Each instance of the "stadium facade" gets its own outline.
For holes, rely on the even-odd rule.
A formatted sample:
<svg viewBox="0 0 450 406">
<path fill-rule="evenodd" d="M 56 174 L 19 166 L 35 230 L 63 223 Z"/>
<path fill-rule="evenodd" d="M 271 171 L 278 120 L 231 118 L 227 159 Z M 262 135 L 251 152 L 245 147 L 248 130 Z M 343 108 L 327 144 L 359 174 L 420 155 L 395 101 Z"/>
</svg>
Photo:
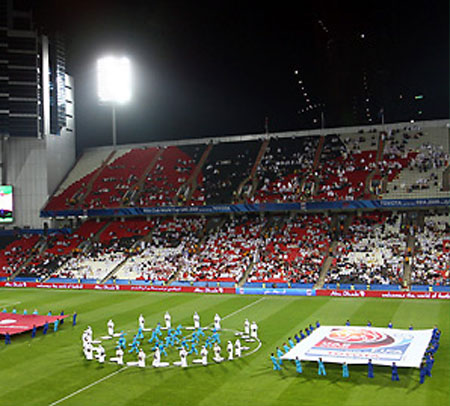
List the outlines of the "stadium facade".
<svg viewBox="0 0 450 406">
<path fill-rule="evenodd" d="M 10 0 L 0 0 L 0 152 L 1 184 L 14 186 L 14 224 L 7 227 L 21 227 L 43 228 L 44 222 L 39 217 L 39 209 L 56 189 L 62 178 L 75 162 L 75 136 L 74 87 L 73 78 L 66 74 L 64 40 L 57 35 L 48 35 L 33 27 L 32 13 L 28 8 Z"/>
</svg>

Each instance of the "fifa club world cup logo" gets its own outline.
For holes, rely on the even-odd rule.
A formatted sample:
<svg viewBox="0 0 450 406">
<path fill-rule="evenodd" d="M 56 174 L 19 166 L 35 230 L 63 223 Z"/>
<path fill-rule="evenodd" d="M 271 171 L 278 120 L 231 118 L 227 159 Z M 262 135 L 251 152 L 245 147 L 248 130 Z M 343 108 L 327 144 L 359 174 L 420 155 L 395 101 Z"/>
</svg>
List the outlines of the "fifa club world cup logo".
<svg viewBox="0 0 450 406">
<path fill-rule="evenodd" d="M 328 335 L 315 345 L 315 347 L 338 348 L 354 349 L 369 348 L 385 346 L 392 344 L 395 340 L 394 338 L 386 334 L 370 329 L 333 329 Z"/>
</svg>

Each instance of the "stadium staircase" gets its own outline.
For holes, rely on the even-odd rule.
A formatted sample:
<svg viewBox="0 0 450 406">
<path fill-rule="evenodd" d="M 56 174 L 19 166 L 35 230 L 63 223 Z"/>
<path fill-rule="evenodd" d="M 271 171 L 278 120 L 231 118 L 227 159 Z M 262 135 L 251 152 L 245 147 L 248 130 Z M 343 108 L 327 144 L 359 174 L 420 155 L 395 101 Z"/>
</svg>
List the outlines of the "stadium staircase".
<svg viewBox="0 0 450 406">
<path fill-rule="evenodd" d="M 266 138 L 262 143 L 256 158 L 249 176 L 242 181 L 238 188 L 237 193 L 235 200 L 237 204 L 238 203 L 248 202 L 248 199 L 252 198 L 256 191 L 259 181 L 260 181 L 256 175 L 257 170 L 263 158 L 269 144 L 270 139 Z M 248 184 L 250 185 L 246 196 L 243 196 L 245 188 Z"/>
<path fill-rule="evenodd" d="M 415 240 L 416 240 L 414 235 L 408 235 L 407 240 L 407 253 L 410 255 L 405 255 L 404 263 L 403 282 L 403 287 L 409 290 L 411 283 L 411 276 L 413 267 L 415 250 Z"/>
<path fill-rule="evenodd" d="M 149 173 L 153 170 L 164 151 L 164 148 L 159 148 L 156 154 L 153 158 L 140 176 L 137 182 L 132 186 L 130 188 L 124 195 L 121 201 L 121 206 L 124 207 L 130 206 L 138 200 L 141 193 L 147 177 Z"/>
<path fill-rule="evenodd" d="M 321 135 L 319 139 L 319 142 L 316 150 L 314 159 L 313 164 L 313 169 L 311 170 L 315 171 L 319 165 L 322 152 L 325 141 L 325 135 Z"/>
<path fill-rule="evenodd" d="M 129 258 L 127 255 L 125 258 L 112 269 L 100 282 L 101 283 L 105 283 L 110 279 L 114 277 L 114 275 L 118 273 L 119 271 L 127 261 Z"/>
<path fill-rule="evenodd" d="M 200 232 L 199 237 L 198 247 L 200 248 L 205 242 L 208 234 L 212 233 L 222 228 L 226 221 L 227 217 L 221 217 L 219 218 L 215 217 L 211 217 L 206 223 L 204 227 Z M 167 282 L 168 285 L 170 285 L 174 282 L 178 281 L 180 275 L 185 271 L 180 268 L 171 276 Z"/>
<path fill-rule="evenodd" d="M 319 190 L 320 180 L 319 176 L 315 175 L 320 162 L 320 160 L 325 142 L 325 135 L 320 135 L 319 142 L 316 149 L 312 167 L 310 172 L 305 174 L 301 179 L 300 188 L 301 197 L 313 196 L 316 195 Z M 306 190 L 306 185 L 308 180 L 312 180 L 311 186 L 311 190 Z"/>
<path fill-rule="evenodd" d="M 336 251 L 340 237 L 348 232 L 349 228 L 352 223 L 355 216 L 354 214 L 350 214 L 346 217 L 343 225 L 342 232 L 339 232 L 340 228 L 340 223 L 337 215 L 335 214 L 332 219 L 331 227 L 336 227 L 336 233 L 332 233 L 333 240 L 330 245 L 328 252 L 324 257 L 318 281 L 316 283 L 314 286 L 315 289 L 319 289 L 323 287 L 325 279 L 330 268 L 333 262 L 334 254 Z"/>
<path fill-rule="evenodd" d="M 197 180 L 201 170 L 203 167 L 213 147 L 211 142 L 204 151 L 194 170 L 188 179 L 180 188 L 173 200 L 173 204 L 178 205 L 182 201 L 181 197 L 184 195 L 186 198 L 185 203 L 188 204 L 191 199 L 193 194 L 197 188 L 198 184 Z"/>
<path fill-rule="evenodd" d="M 337 245 L 337 241 L 333 241 L 330 246 L 330 251 L 326 256 L 322 264 L 318 281 L 316 283 L 314 286 L 315 289 L 320 289 L 322 288 L 324 284 L 325 278 L 333 262 L 333 257 L 329 254 L 334 251 Z"/>
<path fill-rule="evenodd" d="M 382 137 L 387 134 L 380 132 L 378 138 L 378 142 L 376 160 L 376 168 L 371 172 L 368 175 L 365 182 L 364 193 L 365 196 L 370 196 L 371 200 L 377 199 L 377 194 L 373 193 L 372 184 L 373 178 L 377 175 L 381 175 L 379 167 L 379 162 L 383 159 L 385 143 Z M 380 179 L 381 185 L 380 193 L 386 190 L 387 180 L 387 176 L 385 176 Z"/>
<path fill-rule="evenodd" d="M 252 260 L 237 285 L 238 287 L 242 287 L 246 282 L 252 270 L 255 263 L 253 260 Z"/>
<path fill-rule="evenodd" d="M 83 192 L 76 200 L 75 206 L 82 207 L 86 198 L 91 192 L 94 184 L 101 174 L 103 170 L 112 160 L 116 152 L 114 149 L 103 162 L 101 166 L 90 179 Z"/>
<path fill-rule="evenodd" d="M 450 191 L 450 165 L 444 170 L 443 174 L 442 185 L 443 191 Z"/>
</svg>

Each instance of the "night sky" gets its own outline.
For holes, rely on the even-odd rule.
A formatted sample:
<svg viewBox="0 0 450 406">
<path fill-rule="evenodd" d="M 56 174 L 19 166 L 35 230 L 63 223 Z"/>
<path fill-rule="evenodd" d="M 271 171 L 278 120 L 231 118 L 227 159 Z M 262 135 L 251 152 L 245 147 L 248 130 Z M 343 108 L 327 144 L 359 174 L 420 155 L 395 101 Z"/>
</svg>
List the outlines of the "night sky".
<svg viewBox="0 0 450 406">
<path fill-rule="evenodd" d="M 57 30 L 64 34 L 67 51 L 67 72 L 75 77 L 76 124 L 78 152 L 87 147 L 111 144 L 111 110 L 97 103 L 95 69 L 97 57 L 110 53 L 126 54 L 133 63 L 135 85 L 132 102 L 118 109 L 118 144 L 263 132 L 267 116 L 270 132 L 320 127 L 322 110 L 326 127 L 380 123 L 380 110 L 384 108 L 385 122 L 441 118 L 449 117 L 449 13 L 447 1 L 371 1 L 367 2 L 317 1 L 305 6 L 300 2 L 278 2 L 210 1 L 204 2 L 184 1 L 40 0 L 34 6 L 37 25 L 49 32 Z M 414 100 L 416 95 L 424 95 L 422 100 Z"/>
</svg>

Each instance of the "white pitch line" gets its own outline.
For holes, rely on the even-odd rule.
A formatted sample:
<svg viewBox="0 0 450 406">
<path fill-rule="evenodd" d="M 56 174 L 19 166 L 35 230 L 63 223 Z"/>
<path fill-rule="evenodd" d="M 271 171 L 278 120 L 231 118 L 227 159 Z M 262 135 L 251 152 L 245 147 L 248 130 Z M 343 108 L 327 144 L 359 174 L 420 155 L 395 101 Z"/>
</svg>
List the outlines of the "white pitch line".
<svg viewBox="0 0 450 406">
<path fill-rule="evenodd" d="M 49 406 L 53 406 L 58 404 L 82 392 L 108 379 L 113 376 L 114 376 L 123 371 L 129 368 L 128 366 L 124 366 L 124 367 L 110 374 L 109 374 L 102 378 L 78 390 L 54 402 L 50 404 L 49 405 Z"/>
<path fill-rule="evenodd" d="M 266 299 L 267 297 L 268 296 L 263 296 L 265 297 L 262 297 L 256 301 L 249 304 L 227 315 L 222 318 L 222 320 L 226 319 L 233 316 L 238 313 Z"/>
<path fill-rule="evenodd" d="M 1 303 L 0 301 L 0 306 L 4 307 L 8 307 L 12 306 L 23 303 L 20 301 L 12 302 L 2 301 Z"/>
<path fill-rule="evenodd" d="M 76 391 L 48 405 L 50 406 L 54 406 L 61 403 L 66 400 L 104 381 L 108 379 L 129 368 L 129 366 L 126 366 L 116 371 Z M 223 317 L 222 320 L 226 319 L 233 316 L 238 313 L 266 299 L 266 297 L 263 297 L 251 303 Z M 259 344 L 257 348 L 246 355 L 250 355 L 259 350 L 262 344 L 259 339 Z"/>
</svg>

